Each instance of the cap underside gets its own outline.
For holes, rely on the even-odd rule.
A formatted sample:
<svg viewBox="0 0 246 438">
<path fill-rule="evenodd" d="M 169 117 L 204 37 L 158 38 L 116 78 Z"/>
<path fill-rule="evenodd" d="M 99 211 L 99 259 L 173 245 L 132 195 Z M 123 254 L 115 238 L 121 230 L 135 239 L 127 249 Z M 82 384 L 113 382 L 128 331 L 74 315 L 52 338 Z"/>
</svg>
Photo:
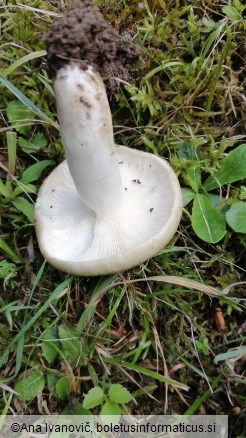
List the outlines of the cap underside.
<svg viewBox="0 0 246 438">
<path fill-rule="evenodd" d="M 97 217 L 95 213 L 87 208 L 77 193 L 66 162 L 59 165 L 49 176 L 42 185 L 36 204 L 36 227 L 38 240 L 41 252 L 53 264 L 65 271 L 85 275 L 83 271 L 83 262 L 87 267 L 89 262 L 96 264 L 97 268 L 89 275 L 95 275 L 120 271 L 122 265 L 122 270 L 138 264 L 151 257 L 169 241 L 177 228 L 180 219 L 182 206 L 180 190 L 178 180 L 167 162 L 156 156 L 140 151 L 133 150 L 122 146 L 117 146 L 116 153 L 122 181 L 123 199 L 122 205 L 116 208 L 115 214 L 107 217 Z M 109 260 L 109 265 L 115 261 L 116 270 L 112 266 L 105 267 L 105 259 Z M 132 253 L 134 258 L 138 257 L 139 252 L 139 258 L 130 263 Z M 100 272 L 100 259 L 103 263 L 103 272 Z M 144 247 L 148 249 L 149 254 L 143 254 Z M 67 261 L 72 268 L 67 268 Z M 105 193 L 105 198 L 111 194 Z M 117 265 L 117 256 L 120 262 Z M 73 271 L 73 262 L 76 267 Z"/>
</svg>

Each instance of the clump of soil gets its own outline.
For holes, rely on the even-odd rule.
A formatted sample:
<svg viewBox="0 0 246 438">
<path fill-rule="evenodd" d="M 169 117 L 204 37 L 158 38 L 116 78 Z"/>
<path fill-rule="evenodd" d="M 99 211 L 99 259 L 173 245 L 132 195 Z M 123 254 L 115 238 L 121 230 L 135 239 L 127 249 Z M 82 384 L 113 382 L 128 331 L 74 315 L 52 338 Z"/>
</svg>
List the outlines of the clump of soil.
<svg viewBox="0 0 246 438">
<path fill-rule="evenodd" d="M 54 77 L 57 70 L 72 60 L 81 60 L 84 67 L 87 64 L 94 66 L 103 74 L 103 70 L 105 65 L 112 61 L 116 53 L 116 36 L 112 30 L 110 30 L 107 23 L 98 11 L 93 6 L 91 0 L 80 0 L 75 7 L 66 14 L 57 20 L 53 22 L 50 30 L 44 39 L 45 39 L 47 50 L 47 62 L 49 74 Z"/>
<path fill-rule="evenodd" d="M 110 28 L 108 24 L 98 10 L 93 5 L 91 0 L 79 0 L 73 8 L 63 16 L 52 23 L 50 30 L 44 38 L 47 50 L 47 69 L 50 76 L 54 79 L 57 71 L 66 64 L 72 61 L 79 61 L 82 68 L 90 65 L 97 69 L 101 75 L 109 78 L 110 94 L 114 94 L 115 82 L 110 77 L 116 76 L 126 81 L 130 80 L 129 67 L 133 65 L 133 61 L 139 58 L 139 51 L 127 41 L 121 38 L 115 29 Z"/>
</svg>

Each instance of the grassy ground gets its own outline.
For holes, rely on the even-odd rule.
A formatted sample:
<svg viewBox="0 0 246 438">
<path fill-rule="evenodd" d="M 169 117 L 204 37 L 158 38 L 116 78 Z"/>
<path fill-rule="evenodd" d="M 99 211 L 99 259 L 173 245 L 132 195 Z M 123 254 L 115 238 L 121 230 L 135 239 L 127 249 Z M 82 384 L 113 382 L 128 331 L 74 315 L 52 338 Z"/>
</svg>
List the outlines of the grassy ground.
<svg viewBox="0 0 246 438">
<path fill-rule="evenodd" d="M 43 261 L 38 249 L 33 222 L 33 208 L 36 193 L 44 178 L 64 157 L 57 124 L 54 97 L 45 69 L 45 52 L 41 37 L 51 23 L 72 1 L 29 0 L 28 6 L 13 0 L 1 0 L 2 28 L 0 47 L 2 60 L 0 81 L 1 91 L 0 207 L 1 211 L 0 264 L 1 291 L 0 298 L 0 317 L 1 407 L 6 412 L 30 413 L 82 412 L 86 406 L 94 413 L 99 412 L 99 406 L 82 402 L 89 390 L 96 387 L 99 394 L 99 405 L 104 406 L 113 384 L 120 384 L 130 392 L 121 391 L 120 410 L 140 414 L 187 413 L 228 414 L 232 425 L 229 436 L 245 437 L 246 398 L 245 393 L 245 283 L 245 228 L 244 221 L 246 192 L 242 162 L 245 156 L 245 93 L 245 8 L 240 0 L 228 1 L 145 0 L 141 2 L 106 0 L 97 2 L 106 19 L 118 30 L 127 44 L 133 44 L 140 54 L 138 63 L 129 68 L 129 82 L 116 78 L 119 87 L 116 95 L 111 98 L 116 143 L 149 151 L 169 159 L 184 189 L 184 211 L 180 226 L 171 243 L 157 256 L 143 265 L 122 274 L 100 278 L 74 278 L 57 271 Z M 204 215 L 215 224 L 208 230 L 201 219 Z M 207 180 L 213 174 L 220 180 L 218 184 Z M 215 172 L 227 167 L 227 177 Z M 229 156 L 229 165 L 222 161 Z"/>
</svg>

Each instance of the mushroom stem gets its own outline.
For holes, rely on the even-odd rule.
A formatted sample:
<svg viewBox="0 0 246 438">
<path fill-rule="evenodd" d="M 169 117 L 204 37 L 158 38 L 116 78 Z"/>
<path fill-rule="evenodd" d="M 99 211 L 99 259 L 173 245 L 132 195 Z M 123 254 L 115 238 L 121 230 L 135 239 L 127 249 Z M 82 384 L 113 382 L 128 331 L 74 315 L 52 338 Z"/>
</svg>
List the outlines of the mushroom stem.
<svg viewBox="0 0 246 438">
<path fill-rule="evenodd" d="M 104 85 L 100 76 L 91 66 L 83 70 L 77 63 L 70 63 L 58 71 L 54 83 L 58 117 L 60 125 L 62 139 L 69 170 L 77 190 L 84 203 L 100 217 L 111 216 L 118 211 L 122 204 L 123 192 L 113 135 L 112 117 Z"/>
</svg>

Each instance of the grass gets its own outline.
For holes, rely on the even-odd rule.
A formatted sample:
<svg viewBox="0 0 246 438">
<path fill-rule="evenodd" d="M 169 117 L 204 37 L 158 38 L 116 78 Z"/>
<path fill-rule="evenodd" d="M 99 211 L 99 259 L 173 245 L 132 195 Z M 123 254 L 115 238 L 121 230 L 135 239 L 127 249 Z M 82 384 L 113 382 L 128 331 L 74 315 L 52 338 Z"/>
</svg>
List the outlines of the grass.
<svg viewBox="0 0 246 438">
<path fill-rule="evenodd" d="M 233 426 L 230 436 L 239 437 L 245 435 L 245 260 L 245 233 L 242 222 L 239 227 L 226 219 L 231 208 L 245 208 L 246 191 L 241 169 L 230 170 L 228 179 L 210 189 L 208 178 L 224 167 L 223 160 L 245 142 L 245 71 L 244 20 L 245 8 L 240 0 L 216 2 L 160 1 L 143 1 L 142 6 L 128 1 L 102 0 L 97 2 L 106 18 L 128 39 L 137 44 L 141 54 L 139 62 L 129 74 L 132 79 L 126 84 L 118 77 L 119 90 L 112 104 L 116 142 L 157 154 L 168 159 L 179 177 L 187 201 L 179 229 L 168 247 L 150 261 L 125 273 L 101 278 L 75 278 L 57 271 L 43 261 L 38 249 L 32 217 L 35 196 L 44 178 L 64 157 L 57 124 L 54 97 L 45 69 L 45 53 L 41 37 L 55 17 L 62 13 L 54 1 L 32 0 L 25 7 L 14 0 L 0 5 L 3 32 L 0 43 L 3 62 L 0 80 L 1 93 L 0 206 L 1 211 L 0 262 L 0 277 L 2 281 L 0 304 L 1 409 L 5 412 L 60 412 L 77 407 L 82 413 L 84 396 L 95 386 L 107 391 L 114 384 L 120 384 L 130 392 L 135 399 L 123 405 L 129 412 L 142 414 L 185 413 L 227 414 Z M 200 212 L 205 218 L 224 220 L 219 240 L 210 228 L 208 238 Z M 194 213 L 196 204 L 200 206 L 199 212 Z M 99 406 L 91 410 L 98 413 Z"/>
</svg>

